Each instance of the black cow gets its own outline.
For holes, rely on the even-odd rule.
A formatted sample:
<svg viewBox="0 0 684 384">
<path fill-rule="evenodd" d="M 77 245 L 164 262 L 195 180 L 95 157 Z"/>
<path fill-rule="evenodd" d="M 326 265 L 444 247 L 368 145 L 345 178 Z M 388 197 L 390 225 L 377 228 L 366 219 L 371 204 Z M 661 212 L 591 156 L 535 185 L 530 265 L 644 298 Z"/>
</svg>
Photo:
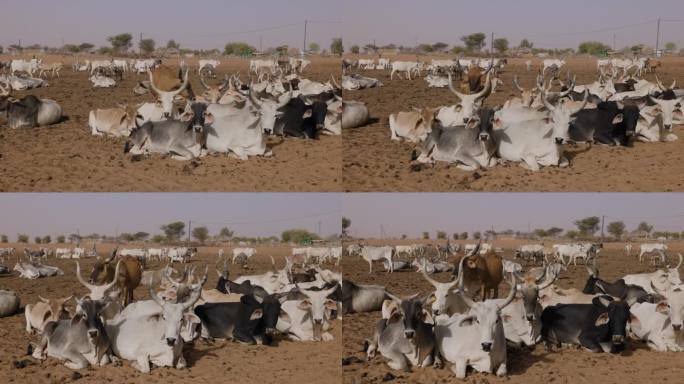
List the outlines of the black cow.
<svg viewBox="0 0 684 384">
<path fill-rule="evenodd" d="M 258 341 L 265 345 L 270 345 L 274 334 L 279 317 L 287 317 L 286 313 L 281 310 L 281 303 L 277 295 L 270 295 L 262 299 L 250 294 L 241 297 L 240 302 L 216 303 L 208 303 L 197 306 L 194 310 L 195 314 L 199 317 L 206 332 L 203 336 L 207 336 L 211 338 L 220 338 L 233 339 L 248 344 L 254 344 Z"/>
<path fill-rule="evenodd" d="M 587 267 L 589 274 L 587 281 L 583 290 L 583 294 L 605 294 L 626 302 L 631 305 L 637 302 L 640 303 L 644 302 L 655 303 L 657 298 L 654 295 L 650 294 L 641 287 L 633 284 L 626 284 L 624 280 L 620 279 L 612 283 L 606 281 L 599 278 L 599 272 L 597 268 L 593 267 Z"/>
<path fill-rule="evenodd" d="M 596 142 L 604 144 L 628 146 L 631 144 L 631 140 L 635 135 L 636 126 L 639 118 L 639 108 L 634 105 L 624 105 L 621 109 L 617 102 L 602 102 L 598 104 L 596 109 L 583 109 L 576 114 L 576 119 L 570 124 L 569 131 L 569 135 L 570 141 L 579 142 Z"/>
<path fill-rule="evenodd" d="M 264 299 L 268 296 L 268 292 L 261 286 L 251 284 L 250 280 L 247 280 L 239 284 L 229 280 L 229 271 L 225 258 L 223 271 L 219 272 L 217 268 L 217 270 L 219 277 L 215 289 L 222 293 L 227 294 L 232 293 L 246 295 L 252 295 L 260 299 Z"/>
<path fill-rule="evenodd" d="M 541 336 L 546 345 L 546 348 L 550 350 L 553 344 L 560 348 L 561 343 L 581 345 L 593 352 L 603 352 L 620 353 L 624 348 L 627 324 L 631 319 L 628 303 L 616 300 L 609 296 L 600 296 L 593 299 L 592 304 L 562 304 L 546 307 L 541 316 L 542 325 Z"/>
<path fill-rule="evenodd" d="M 323 129 L 327 110 L 327 103 L 316 101 L 311 105 L 307 105 L 301 97 L 293 98 L 288 102 L 290 103 L 279 109 L 284 114 L 279 117 L 274 130 L 274 134 L 313 139 L 317 137 L 318 131 Z"/>
</svg>

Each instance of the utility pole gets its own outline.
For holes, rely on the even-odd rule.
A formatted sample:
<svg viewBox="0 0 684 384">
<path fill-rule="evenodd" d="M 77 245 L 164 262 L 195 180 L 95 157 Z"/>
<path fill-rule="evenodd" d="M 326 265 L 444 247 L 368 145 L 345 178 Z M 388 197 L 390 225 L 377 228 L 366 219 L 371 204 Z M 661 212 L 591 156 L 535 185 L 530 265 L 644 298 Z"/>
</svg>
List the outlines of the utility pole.
<svg viewBox="0 0 684 384">
<path fill-rule="evenodd" d="M 262 40 L 263 36 L 261 34 L 259 37 L 259 52 L 261 53 L 263 51 L 262 48 Z"/>
<path fill-rule="evenodd" d="M 319 219 L 318 224 L 318 234 L 320 238 L 321 236 L 321 222 Z"/>
<path fill-rule="evenodd" d="M 305 20 L 304 23 L 304 33 L 303 46 L 302 53 L 304 54 L 306 51 L 306 46 L 307 32 L 308 20 Z"/>
<path fill-rule="evenodd" d="M 139 48 L 139 56 L 142 56 L 142 48 L 140 43 L 142 42 L 143 38 L 143 33 L 140 33 Z"/>
<path fill-rule="evenodd" d="M 616 35 L 617 34 L 613 33 L 613 51 L 617 50 L 616 49 Z"/>
<path fill-rule="evenodd" d="M 492 31 L 491 35 L 490 46 L 490 55 L 493 55 L 494 52 L 493 47 L 494 38 L 494 34 Z"/>
<path fill-rule="evenodd" d="M 601 242 L 605 241 L 604 240 L 604 227 L 605 215 L 603 215 L 601 221 Z"/>
<path fill-rule="evenodd" d="M 191 230 L 192 227 L 191 226 L 192 221 L 190 219 L 188 222 L 188 235 L 187 242 L 186 246 L 189 246 L 190 242 Z"/>
<path fill-rule="evenodd" d="M 656 40 L 656 44 L 655 51 L 656 57 L 658 56 L 659 44 L 659 36 L 661 19 L 659 17 L 657 20 L 657 29 Z"/>
<path fill-rule="evenodd" d="M 384 239 L 385 235 L 384 232 L 384 228 L 382 224 L 380 225 L 381 239 Z"/>
</svg>

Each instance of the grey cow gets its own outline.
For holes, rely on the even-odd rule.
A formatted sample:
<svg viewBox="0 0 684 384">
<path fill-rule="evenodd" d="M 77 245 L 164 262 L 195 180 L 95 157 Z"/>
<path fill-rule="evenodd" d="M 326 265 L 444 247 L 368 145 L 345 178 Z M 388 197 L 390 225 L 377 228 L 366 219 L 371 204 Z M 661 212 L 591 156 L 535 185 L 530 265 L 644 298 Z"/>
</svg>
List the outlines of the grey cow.
<svg viewBox="0 0 684 384">
<path fill-rule="evenodd" d="M 65 366 L 71 369 L 82 369 L 92 365 L 107 365 L 110 361 L 110 345 L 100 315 L 105 309 L 108 303 L 99 300 L 81 299 L 76 299 L 77 303 L 75 315 L 72 319 L 49 322 L 45 325 L 43 335 L 39 346 L 34 350 L 33 357 L 41 360 L 48 356 L 54 357 L 61 360 L 66 360 Z"/>
</svg>

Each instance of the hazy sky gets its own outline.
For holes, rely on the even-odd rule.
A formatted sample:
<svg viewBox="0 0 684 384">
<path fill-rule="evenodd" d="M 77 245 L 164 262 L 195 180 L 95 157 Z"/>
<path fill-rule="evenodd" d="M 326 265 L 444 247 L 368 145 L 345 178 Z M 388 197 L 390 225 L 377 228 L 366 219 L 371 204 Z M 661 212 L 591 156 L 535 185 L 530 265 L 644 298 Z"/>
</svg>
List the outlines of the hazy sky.
<svg viewBox="0 0 684 384">
<path fill-rule="evenodd" d="M 606 215 L 606 224 L 612 221 L 623 220 L 629 230 L 633 230 L 640 221 L 647 221 L 660 230 L 684 231 L 684 193 L 576 193 L 572 194 L 558 193 L 423 193 L 419 194 L 398 193 L 394 194 L 344 194 L 343 215 L 352 220 L 351 235 L 365 237 L 380 237 L 382 224 L 386 236 L 398 237 L 402 235 L 417 236 L 424 231 L 430 231 L 433 238 L 436 230 L 444 230 L 448 233 L 490 229 L 493 224 L 495 230 L 509 229 L 527 231 L 528 225 L 532 229 L 556 226 L 566 229 L 574 228 L 573 221 L 582 217 Z"/>
<path fill-rule="evenodd" d="M 327 193 L 292 194 L 288 193 L 240 193 L 222 194 L 204 193 L 194 194 L 172 193 L 134 193 L 114 194 L 62 193 L 44 194 L 27 193 L 21 194 L 1 193 L 0 198 L 0 234 L 7 234 L 13 241 L 17 233 L 25 233 L 31 236 L 49 234 L 54 235 L 74 233 L 79 230 L 82 235 L 93 233 L 113 235 L 117 232 L 145 231 L 153 234 L 160 233 L 160 225 L 179 220 L 193 220 L 193 226 L 206 225 L 214 234 L 225 225 L 234 231 L 237 236 L 262 236 L 279 235 L 284 229 L 303 228 L 317 233 L 320 222 L 322 236 L 339 233 L 341 229 L 341 194 Z"/>
<path fill-rule="evenodd" d="M 441 41 L 451 45 L 460 44 L 460 36 L 475 32 L 484 32 L 488 43 L 491 31 L 500 37 L 506 37 L 512 45 L 517 45 L 523 37 L 531 40 L 536 46 L 545 48 L 566 47 L 576 48 L 579 42 L 585 40 L 598 40 L 611 45 L 614 31 L 618 48 L 638 42 L 655 46 L 656 25 L 655 20 L 659 17 L 666 19 L 678 19 L 682 22 L 661 22 L 661 46 L 668 41 L 675 41 L 680 47 L 684 47 L 684 0 L 660 0 L 654 1 L 632 0 L 542 0 L 481 0 L 477 1 L 447 0 L 378 0 L 374 1 L 344 0 L 343 16 L 345 45 L 372 43 L 375 38 L 378 45 L 393 43 L 412 46 L 416 43 Z M 615 29 L 651 21 L 645 25 Z"/>
<path fill-rule="evenodd" d="M 0 45 L 15 44 L 19 38 L 24 46 L 36 43 L 52 46 L 60 46 L 63 38 L 65 43 L 89 42 L 98 45 L 107 45 L 105 37 L 120 33 L 131 33 L 135 38 L 136 48 L 139 33 L 156 40 L 158 45 L 174 38 L 182 47 L 199 48 L 220 48 L 230 41 L 244 41 L 259 48 L 259 35 L 263 36 L 263 48 L 286 44 L 301 48 L 303 40 L 304 19 L 312 20 L 308 27 L 308 42 L 316 41 L 324 48 L 329 47 L 331 39 L 342 35 L 342 23 L 322 23 L 339 20 L 339 10 L 344 1 L 328 0 L 261 0 L 239 1 L 209 0 L 194 1 L 178 0 L 117 0 L 113 1 L 85 0 L 2 0 L 0 7 L 2 14 L 0 25 Z M 253 31 L 246 33 L 235 32 Z"/>
</svg>

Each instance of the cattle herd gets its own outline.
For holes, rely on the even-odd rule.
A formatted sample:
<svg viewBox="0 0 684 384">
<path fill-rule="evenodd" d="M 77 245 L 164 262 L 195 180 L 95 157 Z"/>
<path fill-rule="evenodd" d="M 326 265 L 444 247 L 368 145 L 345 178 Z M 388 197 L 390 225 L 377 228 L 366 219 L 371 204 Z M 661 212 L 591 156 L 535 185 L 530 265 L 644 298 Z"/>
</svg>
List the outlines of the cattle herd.
<svg viewBox="0 0 684 384">
<path fill-rule="evenodd" d="M 335 271 L 342 254 L 341 246 L 296 246 L 281 259 L 283 265 L 280 269 L 268 248 L 259 250 L 272 266 L 262 273 L 248 272 L 256 266 L 257 248 L 246 246 L 233 247 L 224 253 L 223 247 L 200 261 L 198 255 L 210 251 L 194 247 L 142 248 L 126 248 L 117 246 L 110 253 L 99 255 L 94 245 L 91 252 L 82 247 L 28 249 L 0 248 L 0 264 L 16 261 L 13 271 L 3 265 L 0 270 L 4 284 L 13 279 L 30 279 L 35 281 L 39 300 L 27 303 L 17 293 L 6 290 L 0 291 L 0 317 L 19 316 L 25 317 L 26 343 L 34 361 L 55 360 L 74 370 L 113 363 L 120 366 L 124 361 L 138 371 L 148 373 L 154 367 L 186 368 L 188 355 L 200 338 L 205 343 L 223 339 L 246 345 L 282 345 L 282 340 L 293 342 L 328 342 L 333 340 L 334 321 L 341 318 L 340 290 L 341 272 Z M 67 295 L 48 289 L 55 276 L 73 276 L 81 286 L 80 292 Z M 205 286 L 211 269 L 215 269 L 218 280 L 213 288 Z M 230 274 L 232 268 L 238 268 L 248 273 L 237 276 Z M 47 264 L 61 262 L 61 269 Z M 237 343 L 225 348 L 242 348 Z M 84 270 L 84 262 L 92 266 Z"/>
<path fill-rule="evenodd" d="M 500 163 L 512 162 L 534 171 L 547 166 L 567 167 L 571 164 L 563 151 L 567 143 L 594 143 L 615 146 L 631 146 L 631 142 L 670 142 L 679 139 L 673 131 L 673 125 L 684 124 L 682 109 L 684 90 L 676 88 L 676 81 L 665 87 L 655 75 L 655 82 L 640 77 L 659 66 L 645 58 L 632 60 L 598 60 L 596 81 L 580 85 L 569 71 L 563 81 L 560 76 L 566 61 L 555 59 L 543 60 L 539 67 L 536 84 L 529 88 L 522 87 L 514 75 L 512 84 L 520 95 L 494 107 L 483 103 L 503 83 L 499 76 L 506 69 L 507 59 L 484 59 L 434 60 L 430 63 L 417 61 L 392 61 L 383 58 L 375 65 L 372 60 L 344 61 L 344 71 L 365 70 L 390 71 L 390 80 L 396 73 L 399 80 L 423 75 L 428 87 L 447 87 L 456 97 L 455 104 L 436 106 L 422 106 L 411 111 L 398 111 L 389 115 L 390 139 L 420 144 L 411 160 L 420 163 L 448 162 L 469 171 L 493 167 Z M 369 117 L 368 108 L 361 108 L 351 101 L 356 90 L 383 86 L 378 80 L 357 74 L 343 75 L 342 88 L 348 92 L 344 102 L 354 105 L 353 110 L 342 114 L 342 128 L 350 128 L 366 124 Z M 454 77 L 462 82 L 458 89 L 453 86 Z"/>
<path fill-rule="evenodd" d="M 540 343 L 548 353 L 562 352 L 564 346 L 574 346 L 587 353 L 623 353 L 626 349 L 645 348 L 659 352 L 684 352 L 682 321 L 684 314 L 684 293 L 679 271 L 682 264 L 682 254 L 669 252 L 666 243 L 627 244 L 610 256 L 604 254 L 603 243 L 519 244 L 513 248 L 495 247 L 490 243 L 457 244 L 447 241 L 446 245 L 373 245 L 355 242 L 344 246 L 348 255 L 343 264 L 342 309 L 344 316 L 345 360 L 350 367 L 368 361 L 358 372 L 350 369 L 347 374 L 372 377 L 374 367 L 384 373 L 389 368 L 394 375 L 413 371 L 413 378 L 437 382 L 441 376 L 421 376 L 422 371 L 448 367 L 457 378 L 481 372 L 505 376 L 519 369 L 510 363 L 510 358 L 528 354 Z M 621 264 L 653 265 L 649 272 L 627 274 L 616 279 L 604 280 L 599 273 L 599 266 L 611 263 L 616 256 Z M 560 283 L 576 272 L 582 282 L 577 288 L 562 288 Z M 385 272 L 372 270 L 373 261 L 382 261 Z M 380 281 L 378 274 L 387 274 L 382 278 L 389 286 L 365 283 Z M 420 280 L 427 282 L 421 290 L 410 289 Z M 364 358 L 355 355 L 362 347 Z M 348 344 L 347 339 L 353 339 L 358 345 Z M 365 326 L 352 325 L 361 321 Z"/>
<path fill-rule="evenodd" d="M 87 73 L 93 88 L 115 87 L 126 76 L 144 76 L 130 92 L 136 95 L 152 95 L 152 101 L 90 110 L 87 126 L 93 135 L 127 138 L 124 151 L 133 155 L 161 154 L 184 160 L 196 159 L 207 154 L 228 153 L 244 161 L 251 156 L 272 156 L 272 151 L 267 146 L 267 136 L 314 139 L 321 135 L 341 135 L 341 91 L 334 86 L 334 74 L 330 74 L 332 80 L 325 83 L 309 80 L 303 76 L 303 72 L 312 62 L 308 60 L 293 57 L 285 60 L 251 60 L 249 64 L 248 82 L 243 82 L 241 73 L 226 74 L 218 84 L 209 84 L 210 80 L 218 77 L 219 60 L 199 60 L 196 73 L 183 60 L 176 65 L 165 64 L 159 59 L 132 60 L 120 59 L 75 61 L 72 67 L 72 71 Z M 6 113 L 8 126 L 13 129 L 48 126 L 64 121 L 70 114 L 55 100 L 28 95 L 17 99 L 12 92 L 48 86 L 47 76 L 58 77 L 62 63 L 43 64 L 41 58 L 28 61 L 17 59 L 4 63 L 8 73 L 0 76 L 0 111 Z M 189 81 L 191 72 L 199 77 L 202 90 L 195 93 Z"/>
</svg>

